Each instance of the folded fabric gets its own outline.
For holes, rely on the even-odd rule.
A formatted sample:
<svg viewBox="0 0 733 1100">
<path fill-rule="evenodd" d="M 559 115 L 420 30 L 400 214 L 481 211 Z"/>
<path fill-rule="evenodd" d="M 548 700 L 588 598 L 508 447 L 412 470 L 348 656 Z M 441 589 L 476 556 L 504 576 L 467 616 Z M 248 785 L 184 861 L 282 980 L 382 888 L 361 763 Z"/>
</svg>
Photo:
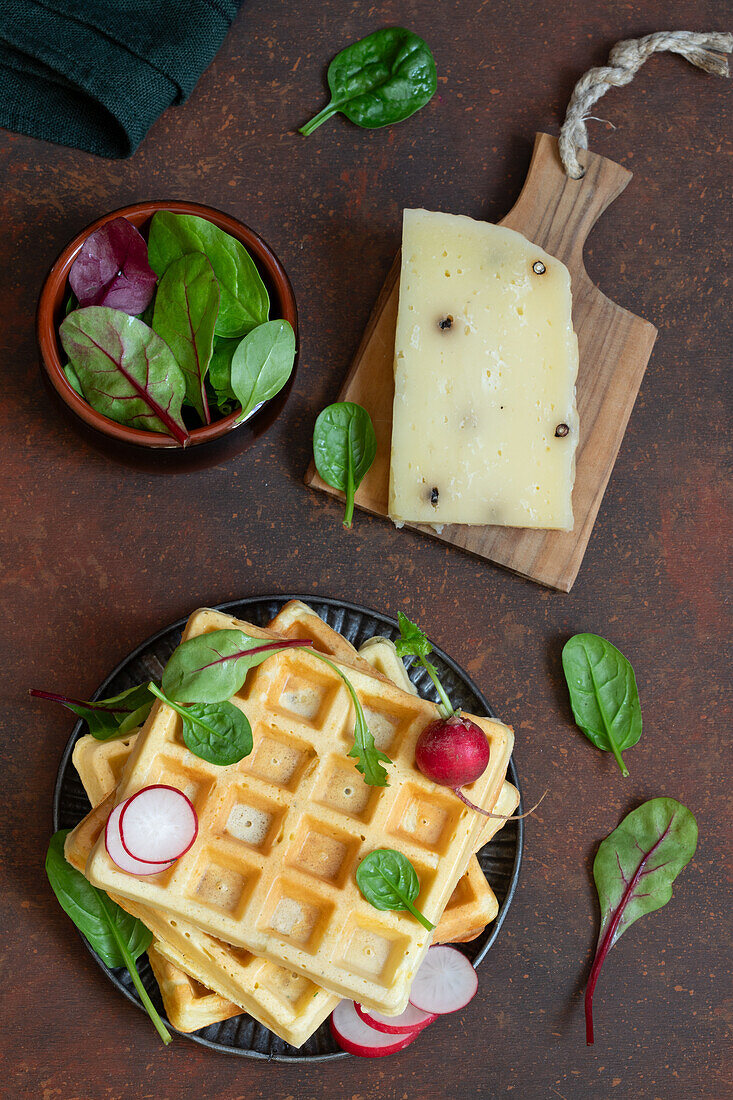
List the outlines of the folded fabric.
<svg viewBox="0 0 733 1100">
<path fill-rule="evenodd" d="M 110 157 L 131 156 L 155 120 L 169 105 L 183 103 L 219 48 L 242 0 L 0 0 L 0 127 Z"/>
</svg>

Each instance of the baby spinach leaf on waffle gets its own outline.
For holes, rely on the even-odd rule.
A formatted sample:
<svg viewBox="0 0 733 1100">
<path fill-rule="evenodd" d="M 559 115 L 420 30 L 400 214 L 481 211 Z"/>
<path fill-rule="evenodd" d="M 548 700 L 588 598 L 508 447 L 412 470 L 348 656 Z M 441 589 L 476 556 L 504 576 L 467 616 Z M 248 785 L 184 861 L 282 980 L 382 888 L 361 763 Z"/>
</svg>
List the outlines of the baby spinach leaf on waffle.
<svg viewBox="0 0 733 1100">
<path fill-rule="evenodd" d="M 356 882 L 364 898 L 378 910 L 407 910 L 429 931 L 435 927 L 413 904 L 420 891 L 419 880 L 415 869 L 407 857 L 394 849 L 376 849 L 367 855 L 358 866 L 356 873 Z"/>
<path fill-rule="evenodd" d="M 697 845 L 698 829 L 694 816 L 685 806 L 670 798 L 657 798 L 646 802 L 627 815 L 619 826 L 600 844 L 593 866 L 593 874 L 598 893 L 601 913 L 601 925 L 597 947 L 585 994 L 586 1039 L 589 1046 L 594 1040 L 592 1004 L 594 991 L 601 968 L 609 951 L 625 931 L 639 918 L 664 906 L 672 898 L 672 886 L 677 876 L 692 858 Z"/>
<path fill-rule="evenodd" d="M 402 612 L 398 612 L 398 621 L 400 632 L 400 638 L 396 640 L 395 647 L 400 657 L 415 656 L 420 664 L 425 668 L 434 684 L 441 700 L 440 707 L 443 717 L 449 718 L 457 713 L 444 689 L 434 665 L 427 660 L 427 655 L 432 652 L 432 646 L 423 631 Z"/>
<path fill-rule="evenodd" d="M 287 382 L 292 372 L 296 351 L 294 330 L 286 320 L 273 320 L 260 325 L 242 339 L 231 360 L 230 384 L 242 408 L 238 423 L 242 421 L 261 403 L 275 396 Z"/>
<path fill-rule="evenodd" d="M 164 1043 L 171 1042 L 171 1036 L 153 1005 L 140 979 L 135 962 L 148 948 L 152 941 L 152 934 L 142 922 L 131 916 L 117 905 L 103 892 L 95 887 L 79 872 L 66 861 L 64 854 L 64 843 L 69 830 L 62 830 L 53 835 L 48 848 L 45 865 L 50 884 L 61 906 L 94 950 L 109 968 L 126 967 L 146 1010 Z"/>
<path fill-rule="evenodd" d="M 149 690 L 182 717 L 182 736 L 187 748 L 196 756 L 218 766 L 227 766 L 237 763 L 252 752 L 253 742 L 251 726 L 245 714 L 233 704 L 225 701 L 214 703 L 196 703 L 182 706 L 168 698 L 151 683 Z"/>
<path fill-rule="evenodd" d="M 170 347 L 185 377 L 186 397 L 206 425 L 211 422 L 205 386 L 205 379 L 213 351 L 214 328 L 219 310 L 220 296 L 219 284 L 209 261 L 203 253 L 198 252 L 184 256 L 170 264 L 161 279 L 156 297 L 152 327 Z"/>
<path fill-rule="evenodd" d="M 401 121 L 409 117 L 428 102 L 436 91 L 437 83 L 436 68 L 432 53 L 424 41 L 412 32 L 400 27 L 387 27 L 379 30 L 345 48 L 332 61 L 328 70 L 328 82 L 332 97 L 330 103 L 299 131 L 307 136 L 339 110 L 357 125 L 367 128 L 376 128 Z"/>
<path fill-rule="evenodd" d="M 390 758 L 376 747 L 373 735 L 369 729 L 360 701 L 354 688 L 347 676 L 335 663 L 314 649 L 312 655 L 325 663 L 342 679 L 350 695 L 355 711 L 354 745 L 347 755 L 356 761 L 355 767 L 362 775 L 367 785 L 382 786 L 389 786 L 388 775 L 381 762 L 391 763 Z"/>
<path fill-rule="evenodd" d="M 181 643 L 173 653 L 164 671 L 161 684 L 162 690 L 169 698 L 181 703 L 199 702 L 214 703 L 230 699 L 242 686 L 249 670 L 260 664 L 275 652 L 283 649 L 304 647 L 313 644 L 305 641 L 272 640 L 250 637 L 239 629 L 225 629 L 199 635 Z"/>
<path fill-rule="evenodd" d="M 94 409 L 116 422 L 145 430 L 168 434 L 184 447 L 188 440 L 188 433 L 181 416 L 181 406 L 185 393 L 185 379 L 170 349 L 160 336 L 138 319 L 118 310 L 105 307 L 92 306 L 72 311 L 61 324 L 59 331 L 62 344 L 82 387 L 85 398 Z"/>
<path fill-rule="evenodd" d="M 376 454 L 376 437 L 370 416 L 362 406 L 351 402 L 338 402 L 327 407 L 319 414 L 314 428 L 313 449 L 315 464 L 319 474 L 326 483 L 346 493 L 346 504 L 343 525 L 349 529 L 353 523 L 354 494 L 373 462 Z"/>
<path fill-rule="evenodd" d="M 97 740 L 107 740 L 121 736 L 145 720 L 152 706 L 153 698 L 146 683 L 131 688 L 115 696 L 93 701 L 78 700 L 59 694 L 32 689 L 29 694 L 33 697 L 60 703 L 79 717 L 87 721 L 89 731 Z"/>
<path fill-rule="evenodd" d="M 590 633 L 582 633 L 571 637 L 564 647 L 562 654 L 563 667 L 570 694 L 571 706 L 576 723 L 594 745 L 603 750 L 612 752 L 624 776 L 630 775 L 620 752 L 633 746 L 639 741 L 642 730 L 642 718 L 638 692 L 633 668 L 625 656 L 604 638 Z"/>
<path fill-rule="evenodd" d="M 162 278 L 171 263 L 190 253 L 197 252 L 204 253 L 210 262 L 220 286 L 221 293 L 220 306 L 215 328 L 216 334 L 229 338 L 240 337 L 267 320 L 269 313 L 269 296 L 254 261 L 240 242 L 210 222 L 197 216 L 173 214 L 167 211 L 157 211 L 151 221 L 148 245 L 149 261 L 155 272 Z"/>
</svg>

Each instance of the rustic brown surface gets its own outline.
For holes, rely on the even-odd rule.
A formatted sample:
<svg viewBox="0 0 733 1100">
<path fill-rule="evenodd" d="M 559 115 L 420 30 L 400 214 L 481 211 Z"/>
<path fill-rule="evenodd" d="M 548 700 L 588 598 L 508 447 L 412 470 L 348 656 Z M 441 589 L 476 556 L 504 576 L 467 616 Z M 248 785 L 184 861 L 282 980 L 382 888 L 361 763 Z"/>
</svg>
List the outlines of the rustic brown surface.
<svg viewBox="0 0 733 1100">
<path fill-rule="evenodd" d="M 618 129 L 591 123 L 591 147 L 634 170 L 633 182 L 598 223 L 585 250 L 588 272 L 608 296 L 661 330 L 577 583 L 569 596 L 547 591 L 453 549 L 361 514 L 351 534 L 342 532 L 339 504 L 302 487 L 313 417 L 336 394 L 397 247 L 402 206 L 423 205 L 496 219 L 511 206 L 525 177 L 535 130 L 555 132 L 575 79 L 592 64 L 603 64 L 612 42 L 663 27 L 723 28 L 728 7 L 719 0 L 652 0 L 641 9 L 582 0 L 562 4 L 417 0 L 407 5 L 251 0 L 187 106 L 166 113 L 131 162 L 113 163 L 12 135 L 0 134 L 2 178 L 3 446 L 2 510 L 3 764 L 1 776 L 3 1021 L 0 1094 L 26 1098 L 357 1098 L 513 1097 L 571 1100 L 724 1100 L 731 1095 L 724 1044 L 729 1017 L 726 776 L 730 567 L 725 404 L 731 341 L 724 249 L 730 239 L 729 164 L 722 138 L 730 119 L 730 85 L 692 70 L 676 57 L 656 57 L 630 87 L 609 93 L 601 111 Z M 394 1058 L 289 1068 L 228 1059 L 181 1039 L 163 1050 L 149 1022 L 105 982 L 50 893 L 42 871 L 55 769 L 72 724 L 63 713 L 28 702 L 31 685 L 89 694 L 112 666 L 145 636 L 200 603 L 288 589 L 342 596 L 394 613 L 403 607 L 470 671 L 517 733 L 516 759 L 528 796 L 551 790 L 528 830 L 520 889 L 471 1005 Z M 62 422 L 40 386 L 33 339 L 33 309 L 44 273 L 66 240 L 100 213 L 138 198 L 181 196 L 224 207 L 259 230 L 279 253 L 293 279 L 302 317 L 303 351 L 297 386 L 282 418 L 252 452 L 206 472 L 158 477 L 122 469 L 92 451 Z M 597 842 L 639 800 L 661 794 L 677 796 L 699 817 L 701 843 L 668 908 L 639 922 L 612 950 L 596 994 L 597 1046 L 583 1045 L 581 993 L 598 924 L 589 870 Z M 342 44 L 388 22 L 407 22 L 432 42 L 440 72 L 439 98 L 406 124 L 368 134 L 337 118 L 305 141 L 287 132 L 321 106 L 323 64 Z M 603 632 L 633 658 L 642 695 L 646 729 L 626 779 L 572 727 L 560 674 L 560 644 L 577 629 Z"/>
<path fill-rule="evenodd" d="M 565 263 L 571 275 L 573 325 L 578 337 L 579 359 L 577 398 L 580 426 L 573 497 L 574 528 L 567 532 L 492 526 L 444 525 L 439 531 L 428 525 L 407 525 L 552 588 L 569 593 L 577 575 L 656 337 L 656 328 L 613 303 L 589 279 L 583 263 L 583 250 L 588 234 L 602 213 L 627 185 L 632 175 L 624 167 L 586 150 L 583 179 L 569 180 L 561 164 L 555 137 L 537 133 L 527 177 L 513 209 L 498 223 L 517 231 Z M 361 404 L 371 415 L 377 439 L 377 457 L 356 493 L 356 505 L 374 514 L 388 517 L 389 461 L 394 393 L 394 340 L 399 298 L 399 272 L 395 263 L 390 270 L 338 399 Z M 333 495 L 342 495 L 319 477 L 311 461 L 305 482 Z"/>
</svg>

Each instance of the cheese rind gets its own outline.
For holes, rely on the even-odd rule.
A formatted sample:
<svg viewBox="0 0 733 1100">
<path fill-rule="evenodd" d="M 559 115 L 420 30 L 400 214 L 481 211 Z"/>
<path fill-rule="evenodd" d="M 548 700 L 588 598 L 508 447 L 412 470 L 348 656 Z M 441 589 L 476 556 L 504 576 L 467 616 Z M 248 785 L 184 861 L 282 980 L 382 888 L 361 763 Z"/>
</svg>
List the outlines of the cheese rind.
<svg viewBox="0 0 733 1100">
<path fill-rule="evenodd" d="M 395 350 L 395 389 L 388 513 L 395 523 L 462 524 L 494 524 L 520 527 L 573 529 L 572 496 L 579 425 L 575 399 L 578 353 L 577 338 L 572 327 L 570 273 L 562 263 L 514 231 L 461 216 L 417 210 L 404 211 L 401 279 Z"/>
</svg>

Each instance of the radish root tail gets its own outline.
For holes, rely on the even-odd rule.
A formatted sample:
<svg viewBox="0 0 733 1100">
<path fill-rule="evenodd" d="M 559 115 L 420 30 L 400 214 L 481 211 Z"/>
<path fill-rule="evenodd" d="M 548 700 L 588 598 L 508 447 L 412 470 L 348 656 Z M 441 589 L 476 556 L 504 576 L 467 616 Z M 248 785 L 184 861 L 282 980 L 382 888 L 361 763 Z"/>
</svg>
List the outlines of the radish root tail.
<svg viewBox="0 0 733 1100">
<path fill-rule="evenodd" d="M 516 820 L 521 820 L 534 813 L 544 799 L 548 792 L 547 789 L 534 806 L 530 809 L 521 814 L 504 815 L 491 812 L 481 808 L 472 802 L 466 797 L 461 788 L 452 788 L 457 797 L 468 807 L 483 815 L 491 818 L 505 821 Z"/>
</svg>

